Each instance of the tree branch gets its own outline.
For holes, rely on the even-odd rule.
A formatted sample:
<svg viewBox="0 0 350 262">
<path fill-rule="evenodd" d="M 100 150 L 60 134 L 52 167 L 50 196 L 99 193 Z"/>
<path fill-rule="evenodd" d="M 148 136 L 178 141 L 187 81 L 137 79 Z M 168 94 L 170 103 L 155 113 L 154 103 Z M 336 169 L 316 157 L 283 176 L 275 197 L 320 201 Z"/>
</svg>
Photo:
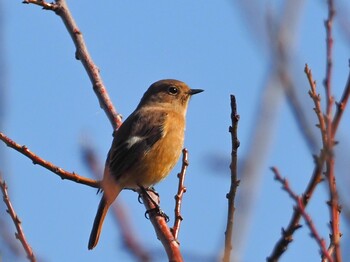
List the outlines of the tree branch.
<svg viewBox="0 0 350 262">
<path fill-rule="evenodd" d="M 156 214 L 156 212 L 149 212 L 149 218 L 155 230 L 157 236 L 163 245 L 168 257 L 168 260 L 172 262 L 179 262 L 183 261 L 183 259 L 180 250 L 180 246 L 177 240 L 168 226 L 166 219 L 162 216 Z M 160 202 L 159 197 L 155 192 L 151 191 L 147 191 L 148 196 L 141 191 L 140 190 L 140 195 L 147 210 L 154 210 L 158 207 L 154 204 Z M 155 202 L 155 203 L 150 200 L 150 196 Z"/>
<path fill-rule="evenodd" d="M 350 94 L 350 73 L 348 79 L 348 80 L 339 103 L 337 103 L 337 110 L 332 120 L 329 115 L 326 119 L 319 121 L 319 125 L 321 126 L 321 121 L 324 121 L 326 126 L 327 132 L 321 135 L 328 137 L 323 139 L 328 143 L 329 141 L 332 149 L 334 142 L 334 138 L 349 98 Z M 292 239 L 293 234 L 299 227 L 299 221 L 301 217 L 301 214 L 299 210 L 295 209 L 288 225 L 286 229 L 283 229 L 281 237 L 276 244 L 271 254 L 267 259 L 269 261 L 277 261 L 282 254 L 284 253 Z M 302 196 L 302 203 L 304 207 L 306 207 L 317 185 L 323 180 L 322 173 L 323 167 L 328 157 L 328 150 L 329 146 L 323 148 L 317 157 L 315 155 L 315 167 L 311 178 Z M 330 107 L 329 103 L 333 103 L 330 93 L 330 89 L 332 66 L 332 53 L 331 49 L 333 44 L 332 33 L 328 31 L 327 34 L 327 64 L 325 84 L 326 88 L 326 93 L 328 93 L 327 101 L 328 107 Z M 329 1 L 329 15 L 328 20 L 332 21 L 326 21 L 326 31 L 328 30 L 327 27 L 332 25 L 334 13 L 333 5 L 332 1 Z M 337 199 L 333 204 L 334 208 L 332 214 L 334 210 L 334 216 L 338 222 L 339 214 L 339 205 Z M 314 84 L 314 80 L 310 80 L 308 73 L 306 72 L 307 76 L 308 76 L 311 89 Z M 332 178 L 327 180 L 331 183 L 336 181 Z M 328 114 L 331 115 L 330 108 L 328 108 Z M 335 189 L 329 189 L 333 191 L 333 200 L 334 198 L 334 193 Z M 334 167 L 328 166 L 329 171 Z M 335 187 L 334 183 L 331 187 Z M 337 235 L 340 237 L 338 231 Z"/>
<path fill-rule="evenodd" d="M 275 176 L 275 180 L 279 181 L 282 185 L 282 187 L 296 203 L 296 209 L 298 209 L 301 214 L 306 222 L 311 232 L 311 236 L 315 239 L 319 246 L 321 251 L 322 256 L 326 257 L 327 258 L 329 262 L 333 262 L 333 260 L 328 251 L 326 245 L 325 240 L 322 238 L 320 236 L 310 216 L 306 211 L 303 202 L 302 198 L 300 197 L 291 189 L 287 180 L 281 176 L 277 168 L 272 166 L 271 170 L 274 172 Z"/>
<path fill-rule="evenodd" d="M 32 262 L 35 262 L 36 260 L 34 253 L 32 249 L 27 241 L 21 225 L 21 222 L 15 211 L 9 198 L 9 196 L 7 190 L 7 186 L 5 182 L 2 178 L 0 172 L 0 186 L 3 196 L 3 200 L 7 207 L 7 211 L 11 217 L 15 226 L 17 231 L 15 234 L 16 238 L 20 241 L 27 255 L 28 260 Z"/>
<path fill-rule="evenodd" d="M 231 95 L 231 116 L 232 126 L 230 126 L 229 131 L 231 134 L 232 147 L 231 156 L 231 163 L 230 167 L 231 171 L 231 181 L 230 190 L 226 197 L 228 200 L 228 207 L 227 222 L 225 234 L 225 244 L 223 262 L 229 262 L 231 254 L 232 248 L 232 241 L 234 218 L 235 206 L 235 202 L 236 191 L 240 181 L 238 180 L 237 171 L 237 151 L 240 143 L 237 137 L 237 132 L 239 117 L 237 110 L 236 99 L 234 95 Z"/>
<path fill-rule="evenodd" d="M 321 99 L 319 94 L 317 93 L 316 88 L 316 81 L 313 80 L 313 78 L 311 70 L 306 63 L 304 70 L 304 71 L 307 76 L 309 82 L 310 88 L 309 92 L 308 92 L 314 103 L 314 110 L 317 116 L 319 122 L 316 126 L 320 128 L 323 144 L 326 144 L 327 142 L 326 125 L 322 110 L 321 103 L 320 104 Z"/>
<path fill-rule="evenodd" d="M 99 182 L 95 180 L 84 177 L 81 176 L 73 172 L 69 172 L 55 165 L 50 162 L 43 159 L 39 156 L 29 150 L 26 146 L 17 144 L 16 142 L 12 140 L 4 134 L 0 132 L 0 140 L 2 140 L 6 145 L 24 155 L 33 161 L 33 164 L 37 164 L 47 169 L 61 177 L 61 179 L 65 179 L 73 181 L 77 183 L 84 184 L 92 187 L 99 188 Z"/>
<path fill-rule="evenodd" d="M 339 227 L 340 227 L 340 215 L 341 209 L 339 203 L 339 198 L 337 190 L 335 174 L 334 173 L 334 162 L 335 162 L 333 149 L 334 145 L 334 133 L 332 129 L 332 110 L 334 102 L 334 99 L 332 95 L 332 91 L 331 80 L 333 68 L 332 56 L 333 50 L 333 42 L 332 29 L 334 21 L 334 17 L 335 13 L 333 0 L 328 0 L 328 17 L 325 23 L 326 31 L 326 77 L 324 82 L 327 102 L 326 105 L 326 112 L 325 117 L 327 142 L 323 145 L 323 149 L 327 152 L 326 165 L 326 172 L 325 174 L 328 180 L 328 184 L 330 196 L 330 201 L 329 199 L 331 222 L 330 221 L 331 231 L 331 240 L 334 245 L 334 254 L 336 262 L 341 262 L 342 258 L 340 246 L 340 239 L 341 235 Z"/>
<path fill-rule="evenodd" d="M 104 111 L 113 127 L 114 131 L 121 125 L 122 121 L 122 117 L 116 110 L 112 102 L 101 78 L 99 69 L 94 63 L 89 53 L 82 34 L 77 25 L 69 9 L 65 0 L 56 0 L 55 3 L 48 3 L 44 1 L 38 0 L 26 0 L 22 3 L 35 4 L 43 7 L 43 9 L 54 11 L 62 20 L 73 41 L 76 48 L 76 52 L 75 56 L 77 60 L 80 60 L 84 67 L 88 75 L 93 86 L 93 89 L 99 101 L 101 107 Z"/>
<path fill-rule="evenodd" d="M 178 190 L 176 195 L 175 196 L 175 210 L 174 208 L 175 217 L 174 224 L 171 230 L 175 239 L 178 241 L 178 236 L 180 228 L 181 220 L 182 222 L 183 218 L 181 214 L 181 207 L 183 195 L 186 191 L 186 187 L 184 186 L 184 182 L 188 165 L 189 165 L 188 156 L 188 151 L 185 147 L 182 152 L 183 152 L 182 165 L 180 173 L 177 175 L 179 179 Z"/>
</svg>

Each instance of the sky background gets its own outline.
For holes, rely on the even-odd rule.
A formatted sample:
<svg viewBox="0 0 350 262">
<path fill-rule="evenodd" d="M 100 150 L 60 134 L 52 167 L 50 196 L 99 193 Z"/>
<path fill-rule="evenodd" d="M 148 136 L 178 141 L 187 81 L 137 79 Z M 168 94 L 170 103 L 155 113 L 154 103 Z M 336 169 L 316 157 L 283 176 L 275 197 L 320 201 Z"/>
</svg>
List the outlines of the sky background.
<svg viewBox="0 0 350 262">
<path fill-rule="evenodd" d="M 72 13 L 84 37 L 92 58 L 101 71 L 102 77 L 116 109 L 126 118 L 134 109 L 148 86 L 159 79 L 172 78 L 184 81 L 191 87 L 205 89 L 204 93 L 192 98 L 188 109 L 185 145 L 188 149 L 190 162 L 185 183 L 187 190 L 183 200 L 182 212 L 183 218 L 179 239 L 186 261 L 217 261 L 223 248 L 227 209 L 226 194 L 229 190 L 230 174 L 229 166 L 231 142 L 228 130 L 230 123 L 230 93 L 236 96 L 240 117 L 238 134 L 241 145 L 239 149 L 239 169 L 243 171 L 247 158 L 253 163 L 254 182 L 248 183 L 242 177 L 234 233 L 238 240 L 233 251 L 238 260 L 246 262 L 263 261 L 271 252 L 280 235 L 281 228 L 286 226 L 292 214 L 293 202 L 274 179 L 269 167 L 277 166 L 297 193 L 303 192 L 314 168 L 312 155 L 319 152 L 319 144 L 310 150 L 302 136 L 278 81 L 270 81 L 271 71 L 278 66 L 271 51 L 276 42 L 273 35 L 280 20 L 287 19 L 285 44 L 289 49 L 289 69 L 305 116 L 319 142 L 319 131 L 313 126 L 318 122 L 312 110 L 313 105 L 307 93 L 309 88 L 303 66 L 308 63 L 318 84 L 318 90 L 324 98 L 322 82 L 325 75 L 325 38 L 324 21 L 327 16 L 326 1 L 294 1 L 297 17 L 295 21 L 283 13 L 285 1 L 167 1 L 107 1 L 102 4 L 79 1 L 67 1 Z M 1 110 L 1 131 L 45 159 L 69 171 L 92 177 L 81 156 L 82 144 L 89 143 L 103 164 L 112 140 L 112 128 L 93 91 L 86 72 L 74 55 L 75 49 L 71 39 L 59 17 L 34 5 L 25 5 L 18 1 L 2 1 L 1 6 Z M 100 198 L 95 189 L 60 178 L 0 143 L 0 169 L 7 181 L 12 202 L 21 220 L 26 237 L 40 261 L 134 261 L 122 245 L 117 224 L 111 215 L 107 217 L 98 246 L 92 251 L 87 251 L 87 242 Z M 334 59 L 333 92 L 336 100 L 340 99 L 349 71 L 350 46 L 349 19 L 350 5 L 343 0 L 336 7 L 339 15 L 334 25 Z M 127 213 L 141 244 L 153 254 L 156 261 L 166 261 L 166 256 L 150 222 L 144 218 L 144 206 L 138 203 L 136 193 L 124 191 L 118 199 L 128 208 Z M 349 136 L 350 114 L 348 109 L 343 117 L 337 136 L 340 143 L 336 149 L 336 175 L 341 188 L 349 189 Z M 306 226 L 294 234 L 294 241 L 280 261 L 319 261 L 319 249 Z M 308 209 L 321 235 L 328 241 L 328 210 L 325 202 L 328 198 L 325 184 L 318 187 Z M 177 187 L 176 173 L 181 169 L 179 163 L 166 180 L 155 187 L 161 196 L 161 208 L 169 215 L 173 224 L 174 197 Z M 350 258 L 350 252 L 344 246 L 349 243 L 349 223 L 344 219 L 342 223 L 344 258 Z M 0 216 L 11 236 L 16 232 L 1 202 Z M 24 256 L 15 259 L 6 248 L 0 248 L 3 261 L 24 261 Z M 265 132 L 256 129 L 258 120 L 269 125 Z M 261 110 L 261 100 L 266 97 L 268 112 Z M 342 199 L 349 199 L 348 191 L 342 190 Z M 254 137 L 258 139 L 259 145 L 253 143 Z"/>
</svg>

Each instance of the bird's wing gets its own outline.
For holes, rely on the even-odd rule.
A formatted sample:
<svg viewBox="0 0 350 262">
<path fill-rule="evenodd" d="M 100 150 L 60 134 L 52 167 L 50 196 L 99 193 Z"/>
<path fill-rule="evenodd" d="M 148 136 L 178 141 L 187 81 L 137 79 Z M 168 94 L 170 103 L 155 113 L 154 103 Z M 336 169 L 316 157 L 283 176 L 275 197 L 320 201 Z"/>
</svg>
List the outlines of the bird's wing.
<svg viewBox="0 0 350 262">
<path fill-rule="evenodd" d="M 107 163 L 113 176 L 117 179 L 126 171 L 130 168 L 145 155 L 160 138 L 164 136 L 164 125 L 167 114 L 163 111 L 154 111 L 147 114 L 141 114 L 137 111 L 128 117 L 117 132 L 113 141 L 113 144 L 108 154 Z"/>
</svg>

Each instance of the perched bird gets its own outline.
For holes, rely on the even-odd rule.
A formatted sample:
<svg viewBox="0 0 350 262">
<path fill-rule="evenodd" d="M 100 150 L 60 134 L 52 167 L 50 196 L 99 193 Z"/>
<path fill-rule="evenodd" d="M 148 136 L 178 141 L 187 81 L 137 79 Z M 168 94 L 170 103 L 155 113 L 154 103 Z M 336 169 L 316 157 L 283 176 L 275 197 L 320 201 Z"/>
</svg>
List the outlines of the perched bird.
<svg viewBox="0 0 350 262">
<path fill-rule="evenodd" d="M 110 149 L 107 157 L 102 184 L 103 195 L 99 205 L 90 236 L 88 245 L 88 249 L 92 249 L 97 245 L 101 231 L 103 222 L 109 208 L 121 191 L 126 188 L 131 189 L 147 188 L 152 186 L 166 177 L 172 169 L 178 160 L 182 150 L 184 141 L 185 119 L 188 103 L 192 95 L 202 92 L 204 90 L 198 89 L 191 89 L 184 83 L 180 81 L 168 79 L 158 81 L 152 84 L 145 93 L 136 109 L 125 121 L 116 132 Z"/>
</svg>

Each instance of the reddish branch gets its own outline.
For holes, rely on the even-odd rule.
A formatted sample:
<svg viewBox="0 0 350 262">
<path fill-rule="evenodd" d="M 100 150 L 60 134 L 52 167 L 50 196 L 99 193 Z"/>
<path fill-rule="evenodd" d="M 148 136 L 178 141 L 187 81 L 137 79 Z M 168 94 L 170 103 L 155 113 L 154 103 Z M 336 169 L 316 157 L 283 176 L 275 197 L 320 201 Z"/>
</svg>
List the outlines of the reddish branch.
<svg viewBox="0 0 350 262">
<path fill-rule="evenodd" d="M 58 16 L 60 16 L 75 45 L 76 49 L 76 59 L 81 61 L 88 75 L 93 86 L 93 89 L 99 101 L 101 107 L 104 111 L 112 124 L 114 131 L 121 125 L 122 121 L 122 117 L 116 110 L 111 100 L 102 80 L 99 69 L 94 63 L 89 53 L 82 34 L 72 16 L 65 0 L 57 0 L 53 3 L 48 3 L 44 1 L 38 0 L 24 0 L 23 3 L 31 4 L 35 4 L 43 7 L 43 9 L 50 10 L 54 11 Z"/>
<path fill-rule="evenodd" d="M 327 154 L 326 161 L 326 175 L 328 182 L 330 197 L 329 203 L 330 207 L 331 223 L 330 221 L 331 229 L 331 241 L 334 246 L 334 251 L 335 261 L 340 262 L 342 258 L 340 246 L 340 239 L 341 235 L 339 227 L 340 227 L 340 214 L 341 208 L 340 208 L 335 176 L 334 171 L 334 155 L 333 151 L 334 141 L 334 133 L 332 129 L 332 111 L 334 100 L 332 93 L 331 82 L 333 67 L 332 57 L 333 45 L 332 29 L 335 15 L 334 4 L 333 0 L 328 0 L 328 17 L 325 22 L 326 32 L 326 60 L 326 76 L 324 84 L 325 86 L 327 103 L 325 116 L 326 120 L 326 132 L 327 140 L 323 147 Z"/>
<path fill-rule="evenodd" d="M 267 259 L 269 261 L 277 261 L 280 257 L 286 250 L 289 244 L 293 239 L 293 235 L 296 230 L 300 228 L 299 221 L 301 217 L 299 210 L 295 209 L 289 223 L 286 228 L 283 229 L 281 238 L 278 240 L 271 254 Z M 323 149 L 318 156 L 315 156 L 315 167 L 311 178 L 307 186 L 302 195 L 302 200 L 304 207 L 306 207 L 317 185 L 323 180 L 322 171 L 326 158 L 326 154 Z M 332 123 L 333 129 L 333 136 L 335 136 L 338 127 L 348 101 L 350 96 L 350 73 L 349 77 L 341 99 L 338 104 L 337 111 L 335 115 L 334 119 Z"/>
<path fill-rule="evenodd" d="M 237 132 L 239 117 L 237 110 L 236 99 L 234 95 L 231 95 L 231 116 L 232 126 L 230 126 L 229 131 L 231 134 L 232 147 L 231 156 L 231 163 L 230 167 L 231 171 L 231 184 L 229 193 L 226 196 L 228 200 L 228 209 L 227 222 L 225 234 L 225 245 L 223 261 L 225 262 L 229 262 L 231 254 L 232 248 L 232 240 L 234 220 L 235 205 L 235 201 L 236 191 L 240 181 L 238 180 L 237 171 L 237 151 L 240 144 L 237 136 Z"/>
<path fill-rule="evenodd" d="M 188 159 L 188 151 L 185 147 L 182 152 L 183 152 L 182 166 L 181 170 L 178 174 L 179 181 L 177 194 L 175 196 L 175 207 L 174 211 L 175 215 L 175 219 L 174 224 L 171 230 L 175 239 L 178 240 L 178 236 L 180 228 L 181 220 L 182 222 L 183 218 L 181 214 L 181 207 L 183 195 L 186 191 L 186 187 L 184 186 L 184 182 L 187 168 L 189 164 Z"/>
<path fill-rule="evenodd" d="M 26 146 L 18 144 L 2 133 L 0 131 L 0 140 L 1 140 L 8 146 L 14 149 L 20 153 L 26 156 L 33 161 L 33 164 L 37 164 L 47 169 L 61 177 L 61 179 L 65 179 L 73 181 L 78 183 L 87 185 L 92 187 L 99 188 L 99 184 L 98 181 L 84 177 L 80 176 L 77 174 L 73 172 L 69 172 L 45 160 L 39 156 L 29 150 Z"/>
<path fill-rule="evenodd" d="M 313 78 L 311 70 L 306 63 L 304 70 L 304 71 L 307 76 L 309 82 L 310 88 L 309 92 L 308 92 L 314 103 L 314 110 L 317 116 L 319 124 L 318 122 L 317 126 L 320 128 L 323 144 L 327 144 L 326 124 L 323 114 L 321 105 L 320 101 L 321 101 L 320 95 L 317 93 L 316 88 L 316 81 L 313 80 Z"/>
<path fill-rule="evenodd" d="M 165 217 L 158 215 L 154 212 L 149 212 L 149 218 L 155 230 L 157 236 L 163 245 L 167 254 L 169 261 L 176 262 L 184 261 L 183 260 L 180 250 L 180 246 L 177 240 L 168 226 Z M 147 191 L 148 196 L 142 192 L 140 192 L 143 202 L 147 210 L 154 210 L 160 206 L 156 207 L 155 203 L 150 200 L 150 196 L 157 203 L 159 204 L 159 196 L 155 192 L 151 191 Z"/>
<path fill-rule="evenodd" d="M 324 82 L 326 92 L 326 96 L 328 100 L 327 105 L 327 115 L 330 115 L 332 110 L 333 101 L 331 87 L 331 83 L 333 67 L 332 55 L 333 47 L 332 26 L 333 26 L 334 18 L 335 13 L 333 0 L 328 0 L 328 17 L 326 21 L 325 20 L 326 34 L 326 76 Z"/>
<path fill-rule="evenodd" d="M 267 259 L 269 261 L 277 261 L 279 258 L 285 251 L 293 238 L 293 234 L 299 227 L 299 221 L 301 217 L 300 211 L 296 209 L 294 211 L 290 221 L 287 227 L 282 230 L 282 235 L 276 244 L 271 254 Z M 311 178 L 307 187 L 304 192 L 302 196 L 302 203 L 304 207 L 306 207 L 317 185 L 323 180 L 322 171 L 325 162 L 327 158 L 327 153 L 325 150 L 321 150 L 320 154 L 317 156 L 315 156 L 315 167 Z M 340 101 L 337 105 L 335 114 L 329 128 L 332 132 L 330 137 L 327 137 L 332 141 L 334 141 L 334 138 L 345 109 L 350 95 L 350 73 L 342 97 Z M 333 204 L 335 213 L 339 213 L 339 205 L 334 203 Z M 329 48 L 332 44 L 332 40 L 326 42 Z M 330 74 L 325 78 L 329 80 L 324 82 L 326 83 L 330 80 Z M 334 14 L 334 9 L 330 13 L 332 18 Z M 331 26 L 331 23 L 326 23 Z M 315 83 L 312 80 L 311 83 Z M 339 238 L 341 236 L 337 234 Z M 329 51 L 326 52 L 329 54 Z"/>
<path fill-rule="evenodd" d="M 347 82 L 342 95 L 340 102 L 336 103 L 337 107 L 335 108 L 337 109 L 335 115 L 333 119 L 332 126 L 333 135 L 335 138 L 335 134 L 340 122 L 341 118 L 346 107 L 347 103 L 349 99 L 350 93 L 350 74 L 349 74 Z"/>
<path fill-rule="evenodd" d="M 28 260 L 32 261 L 30 262 L 35 262 L 36 260 L 35 256 L 32 249 L 26 239 L 21 225 L 21 222 L 14 209 L 8 195 L 6 182 L 2 180 L 1 173 L 0 175 L 0 186 L 3 196 L 3 200 L 7 207 L 7 211 L 11 217 L 15 226 L 17 231 L 15 234 L 16 238 L 20 241 L 27 255 Z"/>
<path fill-rule="evenodd" d="M 296 209 L 300 212 L 307 224 L 311 232 L 311 236 L 315 239 L 319 246 L 321 251 L 322 256 L 323 256 L 328 259 L 329 262 L 333 262 L 332 258 L 328 252 L 325 241 L 323 238 L 321 238 L 310 216 L 306 211 L 303 202 L 302 198 L 295 193 L 293 191 L 290 187 L 288 181 L 280 175 L 279 171 L 276 167 L 272 167 L 271 169 L 274 173 L 275 175 L 275 179 L 281 183 L 283 188 L 295 202 L 296 204 Z"/>
</svg>

